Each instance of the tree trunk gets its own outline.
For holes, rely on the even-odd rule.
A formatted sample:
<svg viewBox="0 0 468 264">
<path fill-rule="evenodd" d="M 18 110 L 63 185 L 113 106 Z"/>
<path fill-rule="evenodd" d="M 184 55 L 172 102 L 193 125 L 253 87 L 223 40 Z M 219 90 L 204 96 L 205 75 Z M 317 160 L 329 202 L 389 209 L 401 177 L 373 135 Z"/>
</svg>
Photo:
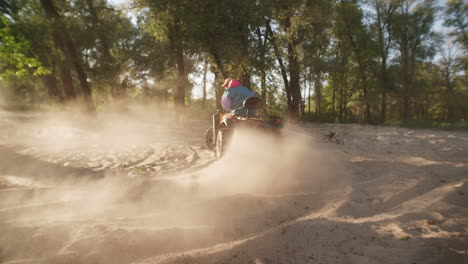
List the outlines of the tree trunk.
<svg viewBox="0 0 468 264">
<path fill-rule="evenodd" d="M 205 59 L 203 75 L 203 87 L 202 104 L 202 109 L 205 109 L 206 105 L 207 89 L 207 78 L 208 66 L 208 62 L 206 58 Z"/>
<path fill-rule="evenodd" d="M 60 78 L 62 83 L 64 98 L 64 103 L 76 103 L 76 98 L 77 98 L 73 81 L 72 74 L 70 68 L 70 64 L 69 59 L 66 55 L 65 47 L 62 39 L 57 29 L 55 28 L 52 30 L 53 34 L 53 39 L 55 47 L 63 53 L 64 60 L 59 67 L 60 67 Z"/>
<path fill-rule="evenodd" d="M 111 89 L 113 97 L 119 98 L 126 91 L 119 91 L 119 88 L 123 88 L 118 85 L 118 67 L 115 59 L 111 52 L 111 46 L 107 36 L 108 32 L 104 31 L 101 27 L 101 21 L 94 5 L 94 0 L 87 0 L 88 7 L 93 23 L 94 28 L 96 28 L 97 33 L 101 45 L 97 46 L 99 47 L 102 54 L 102 61 L 98 64 L 101 64 L 105 72 L 104 76 L 110 80 Z"/>
<path fill-rule="evenodd" d="M 75 93 L 73 81 L 71 73 L 68 67 L 69 66 L 63 65 L 61 71 L 61 75 L 62 85 L 64 89 L 65 98 L 65 102 L 69 102 L 74 103 L 76 102 L 76 93 Z"/>
<path fill-rule="evenodd" d="M 215 93 L 216 107 L 218 110 L 222 110 L 221 100 L 222 92 L 219 87 L 221 84 L 220 77 L 221 77 L 219 72 L 218 71 L 214 71 L 214 87 Z"/>
<path fill-rule="evenodd" d="M 336 113 L 335 109 L 336 93 L 336 85 L 335 80 L 333 80 L 332 93 L 332 112 L 333 122 L 336 122 Z"/>
<path fill-rule="evenodd" d="M 348 112 L 346 108 L 346 104 L 347 106 L 346 102 L 343 107 L 344 116 L 344 120 L 348 120 Z"/>
<path fill-rule="evenodd" d="M 339 112 L 338 116 L 340 124 L 342 121 L 343 123 L 343 116 L 345 105 L 344 103 L 345 101 L 344 95 L 345 96 L 344 89 L 344 85 L 345 77 L 344 70 L 343 67 L 341 71 L 340 86 L 340 95 Z"/>
<path fill-rule="evenodd" d="M 129 79 L 128 74 L 117 87 L 118 91 L 119 90 L 117 95 L 116 95 L 118 99 L 116 104 L 119 110 L 120 111 L 124 112 L 128 112 L 129 108 L 128 107 L 128 85 Z M 145 91 L 147 89 L 146 87 Z"/>
<path fill-rule="evenodd" d="M 95 112 L 95 106 L 93 101 L 91 89 L 87 80 L 88 79 L 86 74 L 81 65 L 80 60 L 76 54 L 76 52 L 71 52 L 76 55 L 74 57 L 74 62 L 75 68 L 80 85 L 83 93 L 83 97 L 87 111 L 90 112 Z M 74 51 L 74 50 L 73 46 L 69 46 L 70 50 Z"/>
<path fill-rule="evenodd" d="M 221 111 L 223 109 L 221 103 L 221 99 L 223 92 L 221 87 L 220 87 L 224 80 L 224 79 L 228 78 L 227 72 L 225 70 L 224 65 L 217 51 L 214 46 L 210 45 L 210 52 L 214 60 L 214 66 L 212 63 L 211 71 L 214 75 L 214 83 L 213 85 L 215 93 L 216 108 Z"/>
<path fill-rule="evenodd" d="M 321 80 L 320 73 L 315 73 L 314 84 L 315 82 L 314 89 L 315 96 L 316 106 L 315 112 L 316 118 L 320 118 L 321 114 L 321 110 L 322 94 L 322 85 Z"/>
<path fill-rule="evenodd" d="M 403 110 L 401 118 L 404 122 L 409 121 L 410 117 L 410 92 L 409 94 L 410 86 L 410 72 L 409 74 L 410 68 L 410 42 L 408 38 L 409 34 L 409 25 L 405 24 L 401 31 L 401 38 L 399 41 L 399 49 L 401 56 L 400 62 L 401 66 L 402 73 L 403 99 Z M 406 5 L 405 8 L 405 13 L 409 12 L 408 7 L 410 6 Z"/>
<path fill-rule="evenodd" d="M 394 10 L 390 2 L 387 10 L 383 10 L 386 13 L 382 14 L 382 4 L 386 2 L 379 2 L 378 0 L 374 2 L 374 7 L 377 15 L 376 19 L 378 32 L 378 43 L 380 53 L 381 61 L 380 80 L 381 98 L 381 102 L 380 123 L 385 123 L 386 117 L 386 100 L 388 88 L 387 68 L 387 64 L 388 50 L 390 46 L 391 36 L 391 31 L 387 30 L 388 35 L 385 41 L 384 31 L 386 28 L 389 29 L 390 17 Z M 397 4 L 393 6 L 396 8 Z"/>
<path fill-rule="evenodd" d="M 405 58 L 404 57 L 403 74 L 403 113 L 402 120 L 407 121 L 409 120 L 409 107 L 410 109 L 409 100 L 409 84 L 408 67 L 407 59 Z"/>
<path fill-rule="evenodd" d="M 359 71 L 360 86 L 363 92 L 363 99 L 365 107 L 365 122 L 369 124 L 370 123 L 372 123 L 371 115 L 371 111 L 369 102 L 367 82 L 366 71 L 365 66 L 363 60 L 360 56 L 359 50 L 358 50 L 356 45 L 353 44 L 355 51 L 357 59 Z"/>
<path fill-rule="evenodd" d="M 260 68 L 261 88 L 261 99 L 263 103 L 264 106 L 266 106 L 266 95 L 267 93 L 266 88 L 267 90 L 266 83 L 266 69 L 265 71 L 266 65 L 265 66 L 266 58 L 266 47 L 268 35 L 268 31 L 263 35 L 261 34 L 260 27 L 257 27 L 256 31 L 258 40 L 258 44 L 260 48 Z"/>
<path fill-rule="evenodd" d="M 448 66 L 447 67 L 445 74 L 446 90 L 447 88 L 446 94 L 447 92 L 446 99 L 446 113 L 445 120 L 448 121 L 453 121 L 453 115 L 454 117 L 453 110 L 453 90 L 451 82 L 450 70 Z"/>
<path fill-rule="evenodd" d="M 54 66 L 52 69 L 52 73 L 47 75 L 43 76 L 44 83 L 47 88 L 48 93 L 49 97 L 55 101 L 60 103 L 64 102 L 64 98 L 58 87 L 58 84 L 56 76 L 56 71 Z"/>
<path fill-rule="evenodd" d="M 92 98 L 91 91 L 89 85 L 87 76 L 85 72 L 82 67 L 81 58 L 78 54 L 76 50 L 73 42 L 53 2 L 53 0 L 40 0 L 42 6 L 48 18 L 52 21 L 54 28 L 58 34 L 57 35 L 63 44 L 58 48 L 62 48 L 65 56 L 69 58 L 74 67 L 82 90 L 83 96 L 87 111 L 91 112 L 95 112 L 95 106 Z"/>
<path fill-rule="evenodd" d="M 298 43 L 292 34 L 288 40 L 287 51 L 288 49 L 289 73 L 290 77 L 289 82 L 290 94 L 292 98 L 290 107 L 289 108 L 289 117 L 294 120 L 300 118 L 300 106 L 302 99 L 301 100 L 300 83 L 300 65 L 298 60 L 296 48 Z M 285 30 L 286 32 L 290 30 L 291 26 L 291 21 L 289 16 L 286 21 Z"/>
<path fill-rule="evenodd" d="M 262 69 L 260 74 L 261 80 L 261 99 L 263 103 L 264 106 L 266 106 L 266 97 L 267 93 L 266 78 L 266 73 L 264 69 Z"/>
<path fill-rule="evenodd" d="M 366 64 L 365 58 L 362 57 L 362 49 L 366 47 L 361 47 L 360 42 L 353 37 L 354 30 L 350 28 L 350 24 L 345 23 L 347 30 L 346 34 L 351 44 L 354 53 L 355 53 L 358 66 L 359 70 L 359 79 L 362 81 L 360 86 L 362 90 L 364 95 L 363 99 L 365 106 L 365 119 L 367 123 L 372 123 L 371 116 L 371 111 L 369 102 L 367 85 L 366 70 L 368 66 Z M 346 19 L 346 13 L 341 8 L 342 16 Z M 341 2 L 343 5 L 344 1 L 342 0 Z"/>
<path fill-rule="evenodd" d="M 303 91 L 302 95 L 301 108 L 301 116 L 305 117 L 306 106 L 307 92 L 307 71 L 305 68 L 304 72 L 302 85 Z"/>
<path fill-rule="evenodd" d="M 311 91 L 312 86 L 311 82 L 312 78 L 310 78 L 308 88 L 308 118 L 310 121 L 311 117 Z"/>
<path fill-rule="evenodd" d="M 222 75 L 217 77 L 224 79 L 228 78 L 228 74 L 225 69 L 224 64 L 221 59 L 221 58 L 218 53 L 214 48 L 211 48 L 210 51 L 216 65 L 217 69 L 215 72 L 218 72 Z"/>
<path fill-rule="evenodd" d="M 94 0 L 87 0 L 87 4 L 89 9 L 94 26 L 96 29 L 98 33 L 98 37 L 101 42 L 101 44 L 100 48 L 102 53 L 103 53 L 104 63 L 113 63 L 116 61 L 115 60 L 111 53 L 111 46 L 107 37 L 107 32 L 105 32 L 100 28 L 101 26 L 101 22 L 97 12 L 94 6 Z"/>
<path fill-rule="evenodd" d="M 180 19 L 176 18 L 174 21 L 174 31 L 173 42 L 174 46 L 175 66 L 177 70 L 177 74 L 176 87 L 174 94 L 174 100 L 176 111 L 181 114 L 185 106 L 185 88 L 186 82 L 184 59 L 184 50 L 183 43 L 181 37 Z"/>
<path fill-rule="evenodd" d="M 127 75 L 122 81 L 120 86 L 120 90 L 121 90 L 120 96 L 122 99 L 127 100 L 128 98 L 128 88 L 129 76 Z"/>
<path fill-rule="evenodd" d="M 365 66 L 363 60 L 360 56 L 361 55 L 359 51 L 355 45 L 353 45 L 355 48 L 355 53 L 356 53 L 359 70 L 360 80 L 360 85 L 363 92 L 363 99 L 365 106 L 365 120 L 367 124 L 372 123 L 371 116 L 371 111 L 369 102 L 367 82 L 366 71 Z"/>
<path fill-rule="evenodd" d="M 290 108 L 292 103 L 291 98 L 291 91 L 287 75 L 286 67 L 285 66 L 282 58 L 273 32 L 269 21 L 267 21 L 266 24 L 266 28 L 270 37 L 270 42 L 272 43 L 275 55 L 278 61 L 280 67 L 281 75 L 283 79 L 284 84 L 286 93 L 288 110 L 288 112 Z"/>
<path fill-rule="evenodd" d="M 381 112 L 380 121 L 382 124 L 385 123 L 386 119 L 386 102 L 387 98 L 388 82 L 387 75 L 386 66 L 382 66 L 382 79 L 383 83 L 382 85 L 381 104 Z"/>
<path fill-rule="evenodd" d="M 382 124 L 385 123 L 386 119 L 386 115 L 387 107 L 386 103 L 387 99 L 387 93 L 389 89 L 389 83 L 390 81 L 388 77 L 387 62 L 388 49 L 385 49 L 385 47 L 381 47 L 381 106 L 380 121 Z M 381 39 L 384 36 L 380 36 Z M 383 46 L 383 40 L 381 40 Z"/>
<path fill-rule="evenodd" d="M 372 123 L 371 113 L 371 109 L 369 101 L 368 91 L 367 84 L 367 77 L 365 77 L 365 73 L 363 73 L 362 77 L 363 85 L 362 83 L 364 96 L 365 106 L 365 119 L 368 124 Z"/>
<path fill-rule="evenodd" d="M 292 102 L 290 110 L 290 118 L 296 119 L 300 118 L 300 106 L 301 102 L 300 81 L 300 68 L 299 63 L 295 54 L 295 46 L 291 44 L 289 48 L 288 47 L 289 57 L 290 79 L 290 86 L 292 98 Z"/>
<path fill-rule="evenodd" d="M 388 77 L 387 66 L 388 50 L 389 44 L 384 43 L 384 38 L 383 31 L 385 27 L 381 25 L 382 21 L 381 22 L 380 12 L 379 10 L 378 15 L 379 38 L 380 53 L 381 59 L 381 103 L 380 122 L 383 124 L 386 120 L 386 105 L 388 86 L 389 79 Z M 387 37 L 390 38 L 390 36 Z"/>
<path fill-rule="evenodd" d="M 245 24 L 241 23 L 236 23 L 236 25 L 235 29 L 238 33 L 240 40 L 241 61 L 240 62 L 240 75 L 239 80 L 241 84 L 250 89 L 251 87 L 251 76 L 249 52 L 249 29 L 245 29 Z"/>
</svg>

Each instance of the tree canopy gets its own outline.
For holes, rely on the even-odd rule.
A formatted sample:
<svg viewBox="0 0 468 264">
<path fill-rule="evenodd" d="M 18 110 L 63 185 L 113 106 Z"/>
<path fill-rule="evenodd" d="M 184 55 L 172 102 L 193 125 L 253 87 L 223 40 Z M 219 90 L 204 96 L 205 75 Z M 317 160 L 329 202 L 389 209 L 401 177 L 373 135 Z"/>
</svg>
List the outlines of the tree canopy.
<svg viewBox="0 0 468 264">
<path fill-rule="evenodd" d="M 114 104 L 124 106 L 130 102 L 168 105 L 180 113 L 202 101 L 212 100 L 219 109 L 222 91 L 219 87 L 225 77 L 235 78 L 256 92 L 271 113 L 287 116 L 292 119 L 306 119 L 335 122 L 387 123 L 405 121 L 453 121 L 468 117 L 467 58 L 467 31 L 468 4 L 461 0 L 448 0 L 442 7 L 432 0 L 277 0 L 269 1 L 247 0 L 243 1 L 227 0 L 141 0 L 129 1 L 123 8 L 105 0 L 0 0 L 0 90 L 15 103 L 38 107 L 51 104 L 65 105 L 77 104 L 92 112 L 104 106 Z M 203 87 L 204 92 L 192 92 Z M 199 93 L 203 98 L 193 97 Z"/>
</svg>

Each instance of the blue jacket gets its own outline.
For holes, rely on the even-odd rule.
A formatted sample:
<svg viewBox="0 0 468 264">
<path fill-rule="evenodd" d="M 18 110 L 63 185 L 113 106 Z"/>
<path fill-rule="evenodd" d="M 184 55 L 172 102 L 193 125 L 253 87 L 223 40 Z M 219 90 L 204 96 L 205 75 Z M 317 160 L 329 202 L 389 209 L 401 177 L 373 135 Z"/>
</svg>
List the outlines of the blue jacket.
<svg viewBox="0 0 468 264">
<path fill-rule="evenodd" d="M 244 100 L 250 97 L 255 96 L 254 92 L 247 88 L 243 86 L 239 85 L 234 87 L 228 88 L 225 91 L 222 97 L 222 98 L 221 102 L 224 109 L 229 112 L 243 107 L 243 104 Z"/>
</svg>

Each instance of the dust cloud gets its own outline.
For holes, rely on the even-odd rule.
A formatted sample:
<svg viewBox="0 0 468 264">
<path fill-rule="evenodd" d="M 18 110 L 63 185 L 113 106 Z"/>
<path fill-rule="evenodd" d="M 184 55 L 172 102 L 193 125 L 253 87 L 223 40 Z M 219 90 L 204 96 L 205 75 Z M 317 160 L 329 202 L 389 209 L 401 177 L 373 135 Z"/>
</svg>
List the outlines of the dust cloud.
<svg viewBox="0 0 468 264">
<path fill-rule="evenodd" d="M 333 181 L 334 175 L 333 170 L 337 170 L 337 163 L 333 164 L 332 159 L 328 159 L 332 153 L 322 152 L 314 145 L 311 138 L 301 135 L 285 134 L 281 136 L 270 135 L 257 131 L 236 131 L 231 142 L 227 155 L 204 171 L 203 177 L 206 181 L 207 185 L 217 192 L 235 193 L 272 194 L 292 192 L 303 192 L 318 191 Z"/>
<path fill-rule="evenodd" d="M 301 216 L 305 213 L 287 209 L 293 204 L 312 210 L 323 205 L 322 192 L 343 184 L 339 167 L 334 158 L 335 152 L 317 148 L 311 137 L 287 131 L 280 137 L 252 131 L 236 131 L 225 156 L 220 160 L 215 160 L 212 152 L 202 147 L 203 130 L 209 125 L 209 120 L 193 120 L 182 127 L 167 113 L 134 108 L 130 113 L 104 113 L 92 118 L 76 114 L 35 114 L 13 115 L 3 112 L 0 154 L 0 263 L 131 263 L 164 254 L 206 247 L 246 238 Z"/>
</svg>

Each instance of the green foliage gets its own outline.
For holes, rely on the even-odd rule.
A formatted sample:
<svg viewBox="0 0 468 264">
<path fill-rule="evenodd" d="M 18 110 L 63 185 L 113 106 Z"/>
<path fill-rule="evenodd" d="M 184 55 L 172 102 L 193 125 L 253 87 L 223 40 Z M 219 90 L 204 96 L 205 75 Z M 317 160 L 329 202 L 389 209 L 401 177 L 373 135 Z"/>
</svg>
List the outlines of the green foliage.
<svg viewBox="0 0 468 264">
<path fill-rule="evenodd" d="M 455 37 L 456 41 L 457 41 L 463 45 L 465 50 L 468 50 L 468 34 L 467 30 L 468 26 L 468 2 L 461 0 L 448 0 L 447 3 L 447 7 L 445 11 L 446 14 L 444 22 L 446 26 L 453 27 L 454 31 L 450 32 L 450 35 Z"/>
<path fill-rule="evenodd" d="M 20 78 L 32 75 L 38 76 L 50 73 L 48 69 L 44 68 L 38 60 L 30 55 L 30 45 L 28 41 L 22 37 L 17 35 L 11 25 L 11 21 L 5 16 L 1 16 L 0 18 L 2 22 L 0 29 L 0 77 L 7 79 L 11 79 L 13 77 Z"/>
<path fill-rule="evenodd" d="M 186 115 L 207 116 L 219 106 L 220 92 L 214 93 L 216 100 L 208 100 L 204 110 L 200 100 L 191 98 L 193 85 L 187 77 L 200 75 L 198 64 L 206 62 L 216 88 L 225 77 L 237 78 L 265 99 L 270 114 L 280 116 L 292 113 L 306 119 L 331 122 L 362 122 L 387 124 L 446 127 L 446 120 L 455 121 L 468 116 L 468 104 L 466 44 L 467 3 L 460 0 L 447 1 L 443 19 L 450 32 L 441 36 L 439 42 L 434 41 L 433 25 L 437 18 L 434 1 L 426 0 L 351 0 L 329 1 L 323 0 L 243 1 L 219 0 L 135 0 L 129 10 L 120 10 L 105 0 L 44 0 L 40 1 L 20 0 L 2 0 L 0 4 L 2 15 L 0 23 L 0 83 L 3 94 L 7 94 L 18 105 L 39 105 L 67 101 L 62 100 L 67 93 L 76 93 L 76 101 L 81 102 L 86 94 L 80 89 L 84 75 L 91 86 L 93 99 L 101 110 L 114 103 L 133 102 L 144 105 L 158 105 L 165 108 L 175 106 L 170 102 L 186 104 Z M 42 2 L 54 5 L 61 21 L 59 26 L 44 10 Z M 451 53 L 447 48 L 452 37 L 460 53 Z M 65 48 L 70 41 L 75 51 L 75 56 Z M 443 60 L 433 61 L 436 51 Z M 83 72 L 76 71 L 77 62 L 82 65 Z M 69 42 L 63 35 L 69 34 Z"/>
</svg>

